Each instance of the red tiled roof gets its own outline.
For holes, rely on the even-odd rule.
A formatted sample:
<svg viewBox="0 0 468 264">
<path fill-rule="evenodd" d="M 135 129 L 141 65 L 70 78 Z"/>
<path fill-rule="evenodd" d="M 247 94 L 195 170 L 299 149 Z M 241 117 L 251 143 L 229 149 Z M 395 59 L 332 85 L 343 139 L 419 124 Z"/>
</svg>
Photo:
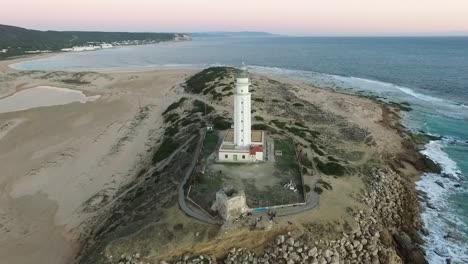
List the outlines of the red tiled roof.
<svg viewBox="0 0 468 264">
<path fill-rule="evenodd" d="M 263 147 L 261 146 L 253 146 L 255 147 L 251 147 L 250 150 L 250 155 L 254 155 L 258 152 L 263 152 Z"/>
</svg>

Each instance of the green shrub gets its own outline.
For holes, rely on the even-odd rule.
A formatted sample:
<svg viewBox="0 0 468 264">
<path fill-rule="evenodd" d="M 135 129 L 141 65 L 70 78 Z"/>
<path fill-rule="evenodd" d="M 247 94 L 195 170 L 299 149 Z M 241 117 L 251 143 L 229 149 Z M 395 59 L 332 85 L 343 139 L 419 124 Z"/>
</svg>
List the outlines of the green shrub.
<svg viewBox="0 0 468 264">
<path fill-rule="evenodd" d="M 179 131 L 178 124 L 174 124 L 174 125 L 166 129 L 164 135 L 167 136 L 172 136 L 176 135 Z"/>
<path fill-rule="evenodd" d="M 297 126 L 304 128 L 307 128 L 304 123 L 296 121 L 294 124 Z"/>
<path fill-rule="evenodd" d="M 256 121 L 264 121 L 264 118 L 260 116 L 256 116 L 254 117 Z"/>
<path fill-rule="evenodd" d="M 253 98 L 252 100 L 256 102 L 264 102 L 264 99 L 260 98 Z"/>
<path fill-rule="evenodd" d="M 305 105 L 301 103 L 294 103 L 293 106 L 298 107 L 302 107 Z"/>
<path fill-rule="evenodd" d="M 164 115 L 173 110 L 176 109 L 182 105 L 188 98 L 184 97 L 182 97 L 179 101 L 172 104 L 168 106 L 166 110 L 163 112 L 163 116 Z"/>
<path fill-rule="evenodd" d="M 335 162 L 329 162 L 325 163 L 316 157 L 315 156 L 314 160 L 316 163 L 318 169 L 323 173 L 327 175 L 333 175 L 340 176 L 344 175 L 345 171 L 345 168 L 341 165 Z"/>
<path fill-rule="evenodd" d="M 206 158 L 212 153 L 216 151 L 216 147 L 218 143 L 219 139 L 218 134 L 216 133 L 207 133 L 204 140 L 203 144 L 203 148 L 202 153 L 203 153 L 203 157 Z"/>
<path fill-rule="evenodd" d="M 315 192 L 319 194 L 321 194 L 323 191 L 324 190 L 319 187 L 317 185 L 314 189 Z"/>
<path fill-rule="evenodd" d="M 186 82 L 186 89 L 189 93 L 190 92 L 198 94 L 201 93 L 205 89 L 207 84 L 214 81 L 219 78 L 220 79 L 224 78 L 227 74 L 230 69 L 231 68 L 225 67 L 210 67 L 212 68 L 207 68 L 189 78 Z"/>
<path fill-rule="evenodd" d="M 227 120 L 220 116 L 218 116 L 213 119 L 213 124 L 215 129 L 222 130 L 230 129 L 231 127 L 231 122 Z"/>
<path fill-rule="evenodd" d="M 232 90 L 232 87 L 231 86 L 227 86 L 222 89 L 223 93 L 224 91 L 228 91 Z"/>
<path fill-rule="evenodd" d="M 211 106 L 210 106 L 199 100 L 194 100 L 193 103 L 194 108 L 192 109 L 192 113 L 196 113 L 199 112 L 205 114 L 210 114 L 215 109 Z"/>
<path fill-rule="evenodd" d="M 84 85 L 89 84 L 91 83 L 87 81 L 83 81 L 78 79 L 64 79 L 60 81 L 64 82 L 63 83 L 71 84 L 80 85 Z"/>
<path fill-rule="evenodd" d="M 164 121 L 165 123 L 169 123 L 179 118 L 179 115 L 176 113 L 172 113 L 164 117 Z"/>
<path fill-rule="evenodd" d="M 281 121 L 274 119 L 276 120 L 271 120 L 271 124 L 272 123 L 279 128 L 283 129 L 283 127 L 284 129 L 286 124 L 285 122 L 281 122 Z"/>
<path fill-rule="evenodd" d="M 181 123 L 182 126 L 186 126 L 191 124 L 194 123 L 199 122 L 202 120 L 195 118 L 197 119 L 190 119 L 188 116 L 185 120 L 184 118 L 183 121 Z"/>
<path fill-rule="evenodd" d="M 158 149 L 154 154 L 152 160 L 153 164 L 155 164 L 161 161 L 166 158 L 174 151 L 179 147 L 179 143 L 175 141 L 173 141 L 172 137 L 166 137 L 161 144 Z"/>
<path fill-rule="evenodd" d="M 305 184 L 304 187 L 305 192 L 307 193 L 311 191 L 311 189 L 309 185 Z"/>
<path fill-rule="evenodd" d="M 311 143 L 310 145 L 311 147 L 314 151 L 316 153 L 321 156 L 323 156 L 326 154 L 318 148 L 315 144 Z"/>
<path fill-rule="evenodd" d="M 277 133 L 277 130 L 265 124 L 253 124 L 251 127 L 252 130 L 265 130 L 270 132 L 271 133 Z"/>
</svg>

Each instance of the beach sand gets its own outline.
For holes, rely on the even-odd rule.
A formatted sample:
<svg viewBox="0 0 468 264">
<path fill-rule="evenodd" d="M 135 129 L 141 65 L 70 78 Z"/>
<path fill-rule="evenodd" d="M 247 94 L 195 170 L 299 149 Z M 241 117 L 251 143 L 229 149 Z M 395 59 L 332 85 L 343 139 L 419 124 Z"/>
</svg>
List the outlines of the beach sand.
<svg viewBox="0 0 468 264">
<path fill-rule="evenodd" d="M 98 101 L 37 108 L 22 111 L 0 114 L 0 223 L 0 263 L 71 263 L 76 253 L 80 236 L 85 231 L 90 219 L 112 201 L 108 200 L 120 186 L 132 178 L 140 164 L 146 162 L 147 152 L 158 137 L 162 123 L 161 112 L 179 96 L 172 90 L 189 75 L 191 71 L 177 70 L 139 73 L 85 74 L 34 72 L 23 72 L 11 69 L 6 66 L 17 61 L 1 61 L 0 66 L 0 98 L 10 95 L 20 90 L 43 85 L 81 90 L 87 95 L 101 95 Z M 76 80 L 83 83 L 65 83 L 60 80 Z"/>
</svg>

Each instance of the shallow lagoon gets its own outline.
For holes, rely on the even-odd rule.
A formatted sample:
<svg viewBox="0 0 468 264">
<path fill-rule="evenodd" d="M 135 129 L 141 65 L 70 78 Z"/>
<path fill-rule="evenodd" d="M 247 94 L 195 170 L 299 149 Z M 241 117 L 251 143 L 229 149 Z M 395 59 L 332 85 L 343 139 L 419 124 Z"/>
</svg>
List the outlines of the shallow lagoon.
<svg viewBox="0 0 468 264">
<path fill-rule="evenodd" d="M 15 112 L 40 107 L 59 105 L 63 105 L 75 102 L 85 103 L 97 100 L 101 96 L 97 95 L 88 97 L 81 91 L 74 90 L 65 88 L 61 88 L 49 86 L 38 86 L 36 87 L 20 91 L 4 98 L 0 99 L 0 113 Z"/>
</svg>

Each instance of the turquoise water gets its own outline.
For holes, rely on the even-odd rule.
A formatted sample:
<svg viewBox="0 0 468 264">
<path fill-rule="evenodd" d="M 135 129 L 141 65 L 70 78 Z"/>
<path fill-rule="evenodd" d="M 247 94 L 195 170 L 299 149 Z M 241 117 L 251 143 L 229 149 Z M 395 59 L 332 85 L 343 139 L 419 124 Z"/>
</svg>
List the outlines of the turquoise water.
<svg viewBox="0 0 468 264">
<path fill-rule="evenodd" d="M 438 210 L 426 208 L 422 216 L 430 232 L 427 239 L 426 250 L 430 263 L 445 263 L 445 258 L 451 258 L 454 263 L 468 263 L 468 187 L 466 183 L 468 172 L 468 37 L 424 38 L 309 38 L 287 37 L 267 37 L 265 38 L 198 38 L 191 42 L 165 43 L 149 46 L 128 47 L 94 52 L 64 54 L 49 58 L 16 64 L 14 67 L 27 70 L 99 70 L 108 71 L 131 70 L 146 70 L 158 68 L 199 68 L 215 65 L 240 65 L 243 60 L 256 72 L 278 74 L 312 83 L 319 86 L 358 93 L 372 94 L 384 97 L 388 100 L 400 102 L 408 102 L 414 110 L 404 115 L 404 124 L 408 129 L 419 130 L 432 134 L 443 136 L 443 140 L 430 142 L 423 153 L 443 166 L 444 173 L 452 175 L 452 180 L 435 174 L 426 174 L 416 187 L 429 193 L 432 203 L 437 205 Z M 453 240 L 444 238 L 448 231 L 455 231 L 463 237 L 459 240 Z M 445 189 L 434 183 L 437 180 L 443 182 Z M 454 186 L 461 183 L 461 187 Z M 453 179 L 460 178 L 459 182 Z"/>
</svg>

